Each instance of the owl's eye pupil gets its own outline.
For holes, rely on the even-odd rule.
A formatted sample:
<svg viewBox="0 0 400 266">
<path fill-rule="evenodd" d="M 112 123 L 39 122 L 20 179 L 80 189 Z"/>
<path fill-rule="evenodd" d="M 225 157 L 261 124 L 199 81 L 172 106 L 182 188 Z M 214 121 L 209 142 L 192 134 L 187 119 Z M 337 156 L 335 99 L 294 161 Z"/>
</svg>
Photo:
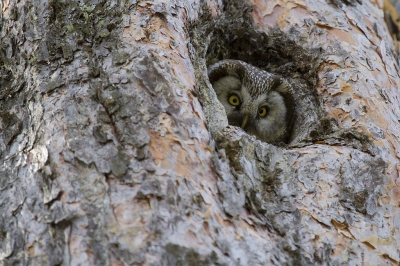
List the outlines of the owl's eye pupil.
<svg viewBox="0 0 400 266">
<path fill-rule="evenodd" d="M 262 107 L 258 109 L 258 114 L 260 117 L 264 117 L 266 116 L 268 112 L 267 107 Z"/>
<path fill-rule="evenodd" d="M 239 106 L 240 104 L 240 100 L 238 96 L 236 95 L 231 95 L 228 100 L 231 105 L 235 106 Z"/>
</svg>

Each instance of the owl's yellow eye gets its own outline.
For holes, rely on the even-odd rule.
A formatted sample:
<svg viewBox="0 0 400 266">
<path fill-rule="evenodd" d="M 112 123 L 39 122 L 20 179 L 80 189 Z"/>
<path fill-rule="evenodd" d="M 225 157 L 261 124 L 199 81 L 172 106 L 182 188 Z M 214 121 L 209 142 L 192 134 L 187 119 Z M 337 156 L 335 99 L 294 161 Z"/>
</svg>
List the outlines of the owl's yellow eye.
<svg viewBox="0 0 400 266">
<path fill-rule="evenodd" d="M 261 117 L 265 117 L 267 115 L 268 111 L 266 107 L 262 107 L 258 109 L 258 115 Z"/>
<path fill-rule="evenodd" d="M 240 104 L 240 98 L 236 95 L 234 94 L 230 96 L 228 101 L 229 101 L 230 104 L 234 106 L 239 106 Z"/>
</svg>

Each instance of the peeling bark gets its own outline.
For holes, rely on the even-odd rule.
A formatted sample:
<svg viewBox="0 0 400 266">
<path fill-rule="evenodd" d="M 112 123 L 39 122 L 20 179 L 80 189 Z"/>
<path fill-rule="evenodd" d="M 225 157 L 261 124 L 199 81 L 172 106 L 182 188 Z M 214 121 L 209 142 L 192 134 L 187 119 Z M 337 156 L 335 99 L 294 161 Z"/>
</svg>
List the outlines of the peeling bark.
<svg viewBox="0 0 400 266">
<path fill-rule="evenodd" d="M 0 50 L 0 258 L 4 265 L 358 265 L 399 265 L 400 219 L 398 178 L 400 140 L 399 67 L 392 40 L 384 21 L 383 1 L 264 1 L 195 1 L 119 1 L 7 0 L 1 2 Z M 296 114 L 289 143 L 280 146 L 262 142 L 238 128 L 230 126 L 207 77 L 207 65 L 226 58 L 238 59 L 284 77 L 293 86 L 296 103 Z"/>
</svg>

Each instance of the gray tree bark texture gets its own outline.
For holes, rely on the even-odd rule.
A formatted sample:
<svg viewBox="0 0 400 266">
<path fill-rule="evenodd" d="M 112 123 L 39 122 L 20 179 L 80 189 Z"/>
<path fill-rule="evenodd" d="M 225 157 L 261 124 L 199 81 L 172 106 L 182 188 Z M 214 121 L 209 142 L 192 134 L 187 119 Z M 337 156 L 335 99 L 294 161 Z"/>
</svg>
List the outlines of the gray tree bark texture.
<svg viewBox="0 0 400 266">
<path fill-rule="evenodd" d="M 391 37 L 384 21 L 383 0 L 251 0 L 189 0 L 185 1 L 169 0 L 1 0 L 0 22 L 0 265 L 398 265 L 400 261 L 400 151 L 399 66 Z M 296 118 L 289 143 L 279 146 L 262 142 L 238 128 L 228 125 L 224 109 L 217 99 L 207 77 L 207 65 L 226 58 L 241 60 L 270 72 L 284 76 L 293 88 L 296 101 Z"/>
</svg>

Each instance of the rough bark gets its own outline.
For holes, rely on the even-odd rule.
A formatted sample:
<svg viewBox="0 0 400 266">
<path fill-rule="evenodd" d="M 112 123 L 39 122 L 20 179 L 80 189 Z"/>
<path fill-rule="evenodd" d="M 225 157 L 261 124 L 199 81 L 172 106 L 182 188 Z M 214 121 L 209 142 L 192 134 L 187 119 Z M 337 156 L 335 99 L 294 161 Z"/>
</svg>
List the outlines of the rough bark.
<svg viewBox="0 0 400 266">
<path fill-rule="evenodd" d="M 391 37 L 384 22 L 382 1 L 297 0 L 291 1 L 256 0 L 248 2 L 239 0 L 125 1 L 2 0 L 1 4 L 0 27 L 0 256 L 3 265 L 334 265 L 396 265 L 400 263 L 399 155 L 400 151 L 399 68 Z M 290 143 L 277 146 L 259 141 L 237 128 L 228 126 L 224 111 L 207 78 L 206 65 L 225 58 L 239 59 L 271 72 L 285 76 L 294 89 L 297 113 Z"/>
</svg>

